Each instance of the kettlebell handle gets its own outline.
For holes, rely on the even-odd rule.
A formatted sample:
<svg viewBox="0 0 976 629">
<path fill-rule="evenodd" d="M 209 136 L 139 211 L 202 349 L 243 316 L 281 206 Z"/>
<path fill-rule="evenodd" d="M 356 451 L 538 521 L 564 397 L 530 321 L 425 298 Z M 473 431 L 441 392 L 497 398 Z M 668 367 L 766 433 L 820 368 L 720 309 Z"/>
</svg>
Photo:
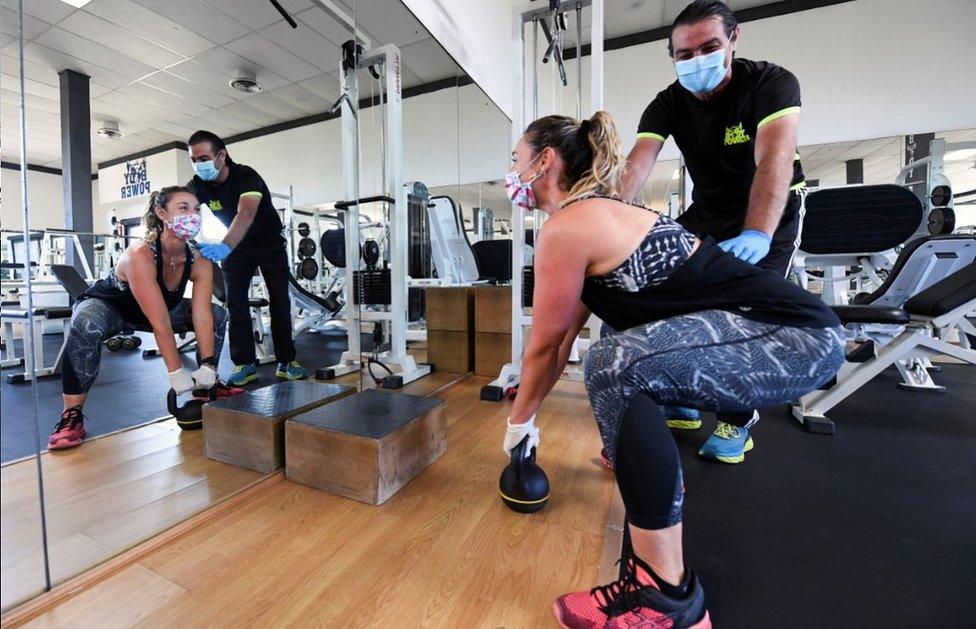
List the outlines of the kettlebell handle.
<svg viewBox="0 0 976 629">
<path fill-rule="evenodd" d="M 521 471 L 524 461 L 528 458 L 528 460 L 535 461 L 536 455 L 536 448 L 533 447 L 528 457 L 525 456 L 525 450 L 527 446 L 530 435 L 526 435 L 511 451 L 511 462 L 516 471 Z"/>
<path fill-rule="evenodd" d="M 174 389 L 170 388 L 167 395 L 167 404 L 169 412 L 174 415 L 182 408 L 178 406 L 178 396 Z M 198 389 L 193 391 L 192 394 L 196 397 L 201 397 L 205 394 L 209 402 L 215 401 L 216 397 L 216 386 L 209 389 Z"/>
</svg>

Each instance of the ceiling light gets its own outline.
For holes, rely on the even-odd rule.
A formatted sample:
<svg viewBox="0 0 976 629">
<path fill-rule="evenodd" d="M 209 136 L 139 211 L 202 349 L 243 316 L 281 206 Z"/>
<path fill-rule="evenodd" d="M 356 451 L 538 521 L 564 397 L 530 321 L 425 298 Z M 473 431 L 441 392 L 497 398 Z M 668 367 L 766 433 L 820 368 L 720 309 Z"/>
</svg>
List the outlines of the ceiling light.
<svg viewBox="0 0 976 629">
<path fill-rule="evenodd" d="M 256 81 L 256 75 L 253 71 L 243 69 L 238 72 L 238 77 L 229 82 L 230 86 L 239 91 L 250 94 L 261 92 L 262 86 Z"/>
<path fill-rule="evenodd" d="M 114 121 L 106 121 L 103 126 L 97 129 L 96 134 L 102 137 L 112 139 L 117 139 L 123 137 L 124 133 L 119 130 L 118 122 Z"/>
<path fill-rule="evenodd" d="M 90 0 L 60 0 L 63 2 L 73 7 L 77 8 L 81 8 L 92 1 Z"/>
</svg>

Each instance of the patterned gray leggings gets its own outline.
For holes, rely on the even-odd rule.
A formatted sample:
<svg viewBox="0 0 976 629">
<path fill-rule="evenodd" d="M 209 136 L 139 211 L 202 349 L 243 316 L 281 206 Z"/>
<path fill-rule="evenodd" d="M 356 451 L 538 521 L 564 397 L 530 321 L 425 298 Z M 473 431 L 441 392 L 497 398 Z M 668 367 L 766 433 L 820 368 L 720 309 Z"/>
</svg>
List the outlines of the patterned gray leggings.
<svg viewBox="0 0 976 629">
<path fill-rule="evenodd" d="M 127 323 L 117 309 L 107 302 L 95 297 L 77 303 L 74 307 L 66 344 L 62 374 L 63 394 L 76 395 L 88 393 L 99 372 L 101 355 L 101 343 L 122 331 Z M 227 320 L 227 310 L 217 304 L 211 304 L 214 323 L 215 339 L 214 355 L 218 360 L 222 349 Z M 172 326 L 191 325 L 190 299 L 184 299 L 169 312 Z"/>
<path fill-rule="evenodd" d="M 845 360 L 840 328 L 797 328 L 757 322 L 726 311 L 709 310 L 642 325 L 601 339 L 586 354 L 584 365 L 585 383 L 606 451 L 613 465 L 630 521 L 638 527 L 657 529 L 677 524 L 681 520 L 682 476 L 676 448 L 659 406 L 677 405 L 715 412 L 742 412 L 789 402 L 814 389 L 830 379 Z"/>
</svg>

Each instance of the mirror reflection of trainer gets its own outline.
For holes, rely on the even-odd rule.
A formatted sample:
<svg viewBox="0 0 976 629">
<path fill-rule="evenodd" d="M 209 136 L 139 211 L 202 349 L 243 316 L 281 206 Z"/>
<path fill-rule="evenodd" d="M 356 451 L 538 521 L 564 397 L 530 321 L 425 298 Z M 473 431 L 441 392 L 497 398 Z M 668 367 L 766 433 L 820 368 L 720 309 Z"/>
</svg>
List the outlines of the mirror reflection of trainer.
<svg viewBox="0 0 976 629">
<path fill-rule="evenodd" d="M 633 199 L 647 179 L 668 136 L 673 136 L 693 181 L 692 205 L 676 221 L 700 237 L 711 236 L 738 258 L 785 277 L 798 243 L 802 217 L 800 211 L 805 182 L 796 147 L 800 113 L 800 86 L 794 74 L 769 62 L 734 57 L 741 31 L 733 12 L 720 0 L 694 0 L 675 18 L 668 47 L 679 79 L 657 95 L 643 113 L 622 185 L 622 198 Z M 737 464 L 754 445 L 748 429 L 760 419 L 757 412 L 718 415 L 718 427 L 698 452 L 702 457 Z M 697 411 L 678 407 L 664 409 L 672 429 L 697 429 L 702 425 Z"/>
<path fill-rule="evenodd" d="M 296 350 L 293 342 L 286 242 L 282 235 L 283 225 L 272 203 L 270 191 L 261 176 L 251 167 L 236 163 L 231 159 L 222 138 L 208 131 L 201 130 L 194 133 L 187 142 L 195 175 L 188 185 L 197 196 L 229 230 L 221 243 L 200 244 L 200 253 L 209 260 L 221 263 L 225 281 L 226 301 L 230 318 L 229 330 L 230 352 L 234 367 L 228 383 L 236 387 L 257 380 L 256 355 L 249 308 L 248 293 L 255 271 L 259 268 L 267 286 L 272 338 L 278 363 L 276 373 L 279 379 L 295 380 L 308 378 L 308 373 L 296 360 Z"/>
</svg>

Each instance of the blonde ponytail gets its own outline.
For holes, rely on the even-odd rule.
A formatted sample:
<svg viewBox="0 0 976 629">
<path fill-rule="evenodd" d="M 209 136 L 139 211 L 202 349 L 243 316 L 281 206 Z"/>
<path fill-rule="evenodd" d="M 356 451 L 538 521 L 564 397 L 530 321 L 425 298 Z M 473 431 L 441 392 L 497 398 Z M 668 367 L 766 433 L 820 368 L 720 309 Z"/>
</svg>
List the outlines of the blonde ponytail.
<svg viewBox="0 0 976 629">
<path fill-rule="evenodd" d="M 554 115 L 541 118 L 533 122 L 524 134 L 536 153 L 549 146 L 559 153 L 565 165 L 560 184 L 562 188 L 569 191 L 561 206 L 591 195 L 618 196 L 620 180 L 625 166 L 625 161 L 621 154 L 621 142 L 613 119 L 606 111 L 598 111 L 589 119 L 581 121 L 565 116 Z"/>
</svg>

